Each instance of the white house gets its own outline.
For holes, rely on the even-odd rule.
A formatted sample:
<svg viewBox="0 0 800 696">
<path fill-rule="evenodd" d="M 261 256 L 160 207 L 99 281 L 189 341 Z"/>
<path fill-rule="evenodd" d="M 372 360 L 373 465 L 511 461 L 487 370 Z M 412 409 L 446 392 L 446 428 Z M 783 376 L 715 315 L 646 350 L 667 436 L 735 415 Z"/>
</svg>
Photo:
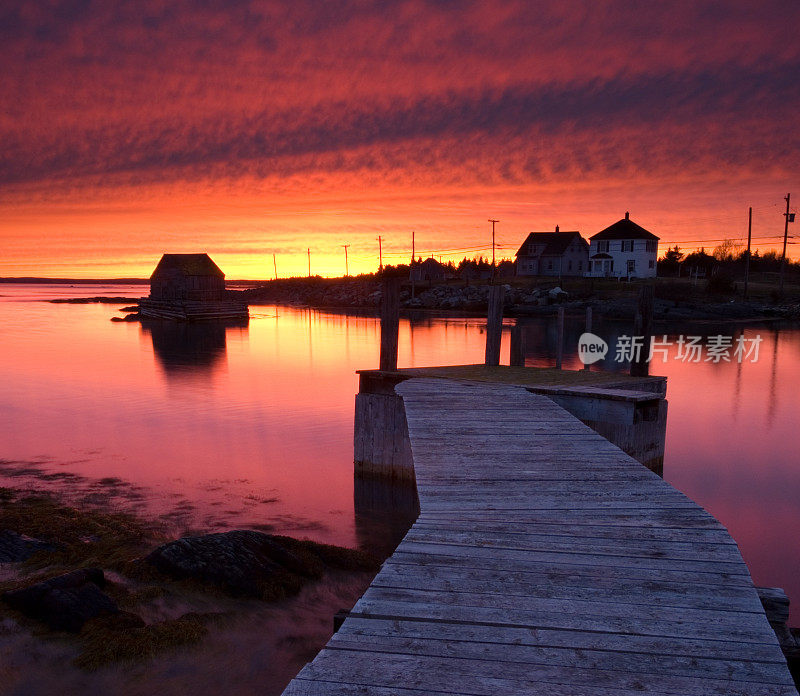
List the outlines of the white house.
<svg viewBox="0 0 800 696">
<path fill-rule="evenodd" d="M 590 277 L 642 278 L 656 277 L 656 264 L 659 238 L 630 220 L 628 211 L 624 218 L 598 233 L 590 237 L 589 259 L 590 269 L 586 275 Z"/>
<path fill-rule="evenodd" d="M 589 268 L 588 244 L 577 231 L 561 231 L 557 225 L 554 232 L 533 232 L 529 234 L 516 253 L 516 276 L 583 276 Z"/>
</svg>

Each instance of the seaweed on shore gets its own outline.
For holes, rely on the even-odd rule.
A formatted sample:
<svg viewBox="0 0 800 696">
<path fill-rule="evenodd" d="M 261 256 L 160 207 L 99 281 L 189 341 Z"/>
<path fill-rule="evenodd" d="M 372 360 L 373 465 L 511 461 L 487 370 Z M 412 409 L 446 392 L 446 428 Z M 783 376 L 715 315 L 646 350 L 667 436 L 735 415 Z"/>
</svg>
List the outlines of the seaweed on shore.
<svg viewBox="0 0 800 696">
<path fill-rule="evenodd" d="M 44 639 L 73 640 L 78 653 L 72 664 L 89 672 L 117 662 L 145 661 L 167 651 L 200 643 L 209 632 L 209 623 L 225 614 L 217 612 L 197 613 L 190 608 L 208 607 L 209 599 L 215 607 L 227 606 L 225 596 L 273 601 L 295 596 L 306 583 L 321 579 L 328 570 L 351 571 L 375 571 L 379 561 L 365 552 L 249 530 L 217 535 L 202 535 L 173 542 L 159 524 L 125 513 L 88 507 L 77 509 L 51 495 L 0 487 L 0 528 L 48 545 L 15 566 L 17 571 L 0 583 L 0 596 L 62 580 L 67 576 L 88 570 L 86 583 L 97 585 L 89 599 L 105 598 L 106 607 L 83 621 L 82 626 L 64 629 L 50 621 L 47 613 L 40 615 L 8 601 L 0 602 L 0 611 L 10 613 L 19 625 Z M 164 572 L 147 561 L 148 556 L 173 545 L 216 537 L 231 538 L 231 542 L 247 536 L 260 537 L 260 543 L 274 546 L 278 555 L 262 577 L 255 566 L 252 571 L 257 592 L 231 592 L 225 582 L 210 582 L 201 575 Z M 163 608 L 177 604 L 191 610 L 176 618 Z M 189 556 L 188 565 L 202 563 L 203 559 Z M 235 543 L 228 548 L 234 558 L 239 550 Z M 86 593 L 77 592 L 75 602 L 84 601 Z M 116 571 L 104 579 L 103 569 Z M 103 483 L 111 486 L 118 481 L 108 478 Z"/>
<path fill-rule="evenodd" d="M 62 567 L 71 569 L 98 566 L 123 572 L 129 564 L 163 538 L 156 526 L 126 513 L 102 511 L 88 508 L 80 510 L 69 506 L 48 495 L 38 494 L 17 496 L 9 489 L 4 489 L 0 499 L 0 529 L 6 529 L 53 544 L 53 549 L 33 554 L 25 563 L 31 568 Z"/>
<path fill-rule="evenodd" d="M 80 635 L 81 651 L 72 663 L 83 670 L 94 670 L 116 662 L 132 662 L 150 659 L 166 651 L 180 647 L 198 644 L 208 634 L 207 621 L 214 615 L 205 615 L 194 613 L 188 613 L 178 618 L 150 624 L 139 624 L 129 619 L 127 615 L 101 617 L 86 623 Z"/>
</svg>

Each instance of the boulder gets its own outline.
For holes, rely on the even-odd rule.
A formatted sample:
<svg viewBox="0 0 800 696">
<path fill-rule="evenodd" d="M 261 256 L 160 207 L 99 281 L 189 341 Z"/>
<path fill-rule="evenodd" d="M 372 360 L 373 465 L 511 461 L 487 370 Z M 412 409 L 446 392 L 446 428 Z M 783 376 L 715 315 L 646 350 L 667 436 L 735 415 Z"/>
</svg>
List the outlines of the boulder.
<svg viewBox="0 0 800 696">
<path fill-rule="evenodd" d="M 9 562 L 21 562 L 26 560 L 31 556 L 38 551 L 52 550 L 55 548 L 52 544 L 25 536 L 19 534 L 11 530 L 2 530 L 0 533 L 0 563 Z"/>
<path fill-rule="evenodd" d="M 373 561 L 359 552 L 264 533 L 252 530 L 236 530 L 227 532 L 184 538 L 164 544 L 149 554 L 144 560 L 162 573 L 179 580 L 194 580 L 214 587 L 234 596 L 274 599 L 294 594 L 309 580 L 321 577 L 326 567 L 367 569 Z"/>
<path fill-rule="evenodd" d="M 118 613 L 119 609 L 114 601 L 100 589 L 106 584 L 103 572 L 99 567 L 74 571 L 21 589 L 5 592 L 2 596 L 3 601 L 13 608 L 32 618 L 47 624 L 52 629 L 79 633 L 85 622 L 98 616 Z"/>
</svg>

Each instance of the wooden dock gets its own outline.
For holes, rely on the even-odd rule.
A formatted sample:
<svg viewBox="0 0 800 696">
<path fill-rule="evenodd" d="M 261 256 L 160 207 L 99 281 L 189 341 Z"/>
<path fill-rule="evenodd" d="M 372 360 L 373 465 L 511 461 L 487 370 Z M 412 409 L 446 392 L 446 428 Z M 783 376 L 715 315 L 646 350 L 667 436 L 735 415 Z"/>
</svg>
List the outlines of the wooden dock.
<svg viewBox="0 0 800 696">
<path fill-rule="evenodd" d="M 779 696 L 797 693 L 738 547 L 723 526 L 707 512 L 546 397 L 504 384 L 474 384 L 438 379 L 411 379 L 396 386 L 404 401 L 421 511 L 418 519 L 322 652 L 286 687 L 286 696 L 419 696 L 423 694 L 602 696 L 637 694 Z"/>
</svg>

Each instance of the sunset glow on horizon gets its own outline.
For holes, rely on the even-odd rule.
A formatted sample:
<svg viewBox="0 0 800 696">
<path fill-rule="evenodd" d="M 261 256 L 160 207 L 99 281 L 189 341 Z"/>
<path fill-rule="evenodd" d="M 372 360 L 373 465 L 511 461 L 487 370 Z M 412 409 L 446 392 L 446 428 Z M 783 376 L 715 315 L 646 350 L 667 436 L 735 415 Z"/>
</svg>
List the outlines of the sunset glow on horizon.
<svg viewBox="0 0 800 696">
<path fill-rule="evenodd" d="M 230 278 L 272 278 L 274 253 L 279 276 L 306 275 L 310 248 L 312 274 L 343 275 L 345 243 L 351 275 L 378 269 L 378 236 L 382 236 L 384 263 L 408 262 L 414 231 L 417 255 L 453 260 L 491 252 L 491 218 L 498 218 L 499 258 L 511 258 L 527 232 L 562 227 L 590 236 L 631 212 L 631 218 L 661 238 L 661 248 L 711 249 L 724 239 L 746 240 L 748 206 L 753 206 L 753 234 L 758 250 L 781 249 L 786 192 L 799 199 L 797 114 L 800 103 L 800 47 L 796 38 L 800 6 L 787 0 L 666 3 L 658 6 L 615 0 L 586 3 L 364 1 L 352 2 L 228 2 L 147 0 L 134 6 L 81 0 L 47 3 L 11 2 L 0 13 L 3 110 L 0 121 L 0 276 L 147 277 L 162 253 L 207 251 Z M 792 244 L 788 255 L 799 258 L 800 246 Z"/>
</svg>

